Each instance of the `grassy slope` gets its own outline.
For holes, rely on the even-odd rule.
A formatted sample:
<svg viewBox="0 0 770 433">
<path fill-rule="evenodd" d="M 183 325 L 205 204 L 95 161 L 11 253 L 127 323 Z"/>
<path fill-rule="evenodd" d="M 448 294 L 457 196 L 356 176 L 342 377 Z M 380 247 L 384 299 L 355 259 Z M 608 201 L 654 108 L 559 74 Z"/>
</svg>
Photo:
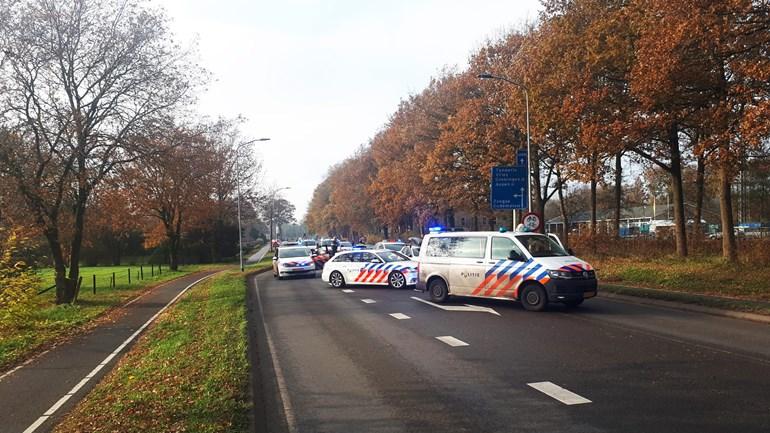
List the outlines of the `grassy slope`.
<svg viewBox="0 0 770 433">
<path fill-rule="evenodd" d="M 57 427 L 56 432 L 83 431 L 159 432 L 176 431 L 217 432 L 239 432 L 249 430 L 248 362 L 246 352 L 245 279 L 242 273 L 230 270 L 194 287 L 145 334 L 119 364 Z M 265 267 L 259 264 L 249 270 Z"/>
<path fill-rule="evenodd" d="M 40 347 L 57 339 L 70 334 L 76 329 L 102 314 L 109 309 L 121 304 L 146 288 L 184 275 L 202 269 L 201 265 L 181 267 L 179 271 L 173 272 L 164 269 L 161 275 L 156 274 L 150 278 L 149 269 L 145 269 L 145 279 L 140 281 L 133 278 L 130 286 L 127 282 L 127 267 L 121 267 L 84 267 L 81 271 L 84 276 L 84 282 L 76 305 L 54 305 L 55 289 L 38 296 L 39 305 L 25 326 L 9 330 L 4 330 L 0 337 L 0 371 L 21 361 Z M 50 287 L 53 280 L 52 270 L 44 270 L 39 273 L 43 281 L 42 288 Z M 109 282 L 112 272 L 121 272 L 122 275 L 116 275 L 117 283 L 116 288 L 109 288 Z M 92 294 L 91 279 L 92 274 L 97 274 L 97 294 Z"/>
</svg>

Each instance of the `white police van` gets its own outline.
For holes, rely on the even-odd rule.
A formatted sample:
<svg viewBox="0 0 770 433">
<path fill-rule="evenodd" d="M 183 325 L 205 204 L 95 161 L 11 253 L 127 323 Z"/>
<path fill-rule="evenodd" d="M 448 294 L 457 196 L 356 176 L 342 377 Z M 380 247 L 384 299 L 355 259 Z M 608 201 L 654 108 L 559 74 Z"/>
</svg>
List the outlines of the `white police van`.
<svg viewBox="0 0 770 433">
<path fill-rule="evenodd" d="M 449 233 L 433 233 L 426 235 L 420 248 L 417 289 L 427 291 L 433 302 L 445 302 L 450 295 L 519 300 L 526 310 L 542 311 L 549 302 L 559 302 L 574 307 L 597 294 L 597 281 L 595 271 L 589 264 L 566 251 L 558 240 L 544 234 L 523 232 L 453 232 Z"/>
</svg>

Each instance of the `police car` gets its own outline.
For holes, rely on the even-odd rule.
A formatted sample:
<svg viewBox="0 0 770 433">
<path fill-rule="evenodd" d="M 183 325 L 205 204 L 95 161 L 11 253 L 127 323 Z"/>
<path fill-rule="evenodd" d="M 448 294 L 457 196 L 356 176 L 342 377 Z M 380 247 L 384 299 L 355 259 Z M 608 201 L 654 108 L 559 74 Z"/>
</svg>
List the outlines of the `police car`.
<svg viewBox="0 0 770 433">
<path fill-rule="evenodd" d="M 566 251 L 559 242 L 546 235 L 536 233 L 516 232 L 454 232 L 450 233 L 431 233 L 424 238 L 418 259 L 419 267 L 417 288 L 427 292 L 434 302 L 445 302 L 450 295 L 519 300 L 526 310 L 542 311 L 549 302 L 559 302 L 574 307 L 597 294 L 597 281 L 595 271 L 589 264 Z"/>
<path fill-rule="evenodd" d="M 312 249 L 307 247 L 291 246 L 293 247 L 278 247 L 273 258 L 273 276 L 279 279 L 290 276 L 305 275 L 315 276 L 316 265 L 313 259 L 314 255 Z"/>
<path fill-rule="evenodd" d="M 332 287 L 339 288 L 349 285 L 386 285 L 398 289 L 417 284 L 417 263 L 399 253 L 385 249 L 383 250 L 357 250 L 339 253 L 325 264 L 321 277 L 323 281 L 329 283 Z"/>
</svg>

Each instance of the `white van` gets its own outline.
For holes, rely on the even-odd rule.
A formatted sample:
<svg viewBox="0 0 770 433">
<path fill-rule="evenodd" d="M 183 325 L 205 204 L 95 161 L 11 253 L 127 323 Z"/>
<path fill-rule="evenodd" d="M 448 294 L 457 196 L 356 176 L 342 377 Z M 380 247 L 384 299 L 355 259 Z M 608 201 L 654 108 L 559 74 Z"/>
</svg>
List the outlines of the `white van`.
<svg viewBox="0 0 770 433">
<path fill-rule="evenodd" d="M 453 232 L 426 235 L 420 248 L 417 289 L 428 292 L 433 302 L 444 302 L 450 295 L 519 300 L 527 310 L 542 311 L 549 302 L 560 302 L 573 307 L 582 303 L 584 299 L 597 296 L 597 281 L 594 269 L 588 263 L 573 256 L 562 247 L 561 243 L 547 235 L 523 232 Z"/>
</svg>

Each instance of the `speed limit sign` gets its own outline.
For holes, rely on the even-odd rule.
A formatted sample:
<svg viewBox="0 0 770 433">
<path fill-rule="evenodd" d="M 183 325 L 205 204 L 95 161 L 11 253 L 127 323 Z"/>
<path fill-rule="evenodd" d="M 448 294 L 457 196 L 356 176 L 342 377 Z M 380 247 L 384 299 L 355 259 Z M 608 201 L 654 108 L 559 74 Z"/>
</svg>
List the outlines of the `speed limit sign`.
<svg viewBox="0 0 770 433">
<path fill-rule="evenodd" d="M 525 228 L 530 232 L 534 232 L 539 230 L 541 226 L 541 219 L 538 214 L 533 212 L 529 212 L 522 217 L 522 223 Z"/>
</svg>

